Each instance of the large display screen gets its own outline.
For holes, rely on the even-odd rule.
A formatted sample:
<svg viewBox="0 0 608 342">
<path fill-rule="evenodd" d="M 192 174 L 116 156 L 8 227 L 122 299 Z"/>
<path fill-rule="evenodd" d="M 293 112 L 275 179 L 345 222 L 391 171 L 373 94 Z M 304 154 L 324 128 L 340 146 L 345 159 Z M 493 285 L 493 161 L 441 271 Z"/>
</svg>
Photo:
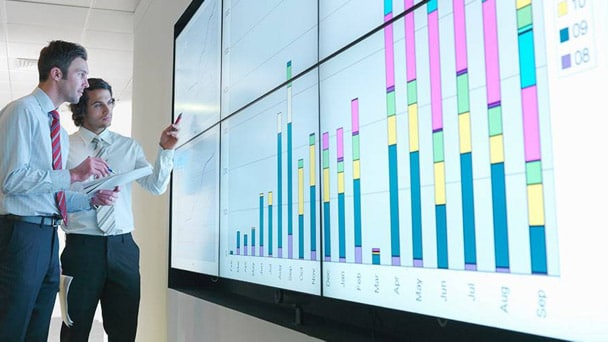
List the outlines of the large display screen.
<svg viewBox="0 0 608 342">
<path fill-rule="evenodd" d="M 256 2 L 205 0 L 182 31 L 176 32 L 175 116 L 190 102 L 215 108 L 213 117 L 181 147 L 172 186 L 172 267 L 221 277 L 339 299 L 551 337 L 579 340 L 608 340 L 608 297 L 603 292 L 601 273 L 608 235 L 602 215 L 608 184 L 598 154 L 608 141 L 602 129 L 602 80 L 608 78 L 608 2 L 587 0 L 524 1 L 520 0 L 354 1 L 270 1 Z M 214 269 L 204 271 L 196 263 L 210 247 L 214 243 L 219 254 Z M 192 68 L 211 73 L 219 81 L 198 83 L 178 72 Z M 176 249 L 176 243 L 214 228 L 220 240 L 195 239 Z M 200 32 L 221 32 L 221 49 L 215 40 L 199 40 Z M 188 186 L 192 181 L 209 179 L 209 186 Z M 174 216 L 185 211 L 194 219 L 188 222 Z"/>
</svg>

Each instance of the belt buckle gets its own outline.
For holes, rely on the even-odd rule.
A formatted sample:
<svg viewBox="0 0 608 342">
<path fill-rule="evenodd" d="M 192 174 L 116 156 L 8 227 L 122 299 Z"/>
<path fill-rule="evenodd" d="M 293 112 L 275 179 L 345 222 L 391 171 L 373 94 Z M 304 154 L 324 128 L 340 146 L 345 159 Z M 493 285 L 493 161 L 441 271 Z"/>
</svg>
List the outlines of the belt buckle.
<svg viewBox="0 0 608 342">
<path fill-rule="evenodd" d="M 51 221 L 51 226 L 56 228 L 57 227 L 63 224 L 63 220 L 61 216 L 52 216 L 50 217 Z"/>
</svg>

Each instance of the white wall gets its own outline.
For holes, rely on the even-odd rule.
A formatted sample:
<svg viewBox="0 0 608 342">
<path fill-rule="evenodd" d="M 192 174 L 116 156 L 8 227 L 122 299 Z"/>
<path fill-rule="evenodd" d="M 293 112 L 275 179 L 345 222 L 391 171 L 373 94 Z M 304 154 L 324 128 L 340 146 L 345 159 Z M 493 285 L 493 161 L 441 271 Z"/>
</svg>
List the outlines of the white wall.
<svg viewBox="0 0 608 342">
<path fill-rule="evenodd" d="M 136 11 L 134 34 L 133 99 L 132 137 L 141 143 L 148 160 L 153 161 L 157 151 L 160 133 L 171 121 L 173 25 L 190 2 L 185 0 L 145 0 L 141 1 Z M 137 340 L 146 342 L 167 341 L 167 283 L 169 204 L 169 191 L 160 196 L 153 196 L 140 188 L 133 187 L 133 206 L 136 227 L 134 236 L 140 247 L 141 253 L 140 265 L 142 278 L 142 293 Z"/>
<path fill-rule="evenodd" d="M 247 315 L 167 289 L 169 202 L 168 192 L 161 196 L 154 196 L 134 186 L 133 200 L 136 228 L 134 235 L 141 249 L 142 296 L 137 340 L 149 342 L 162 341 L 182 341 L 186 342 L 206 340 L 215 341 L 317 341 L 310 337 Z M 132 136 L 141 143 L 149 160 L 155 157 L 160 132 L 168 125 L 171 119 L 172 87 L 173 26 L 190 2 L 186 0 L 142 0 L 136 12 L 134 35 L 134 63 Z"/>
</svg>

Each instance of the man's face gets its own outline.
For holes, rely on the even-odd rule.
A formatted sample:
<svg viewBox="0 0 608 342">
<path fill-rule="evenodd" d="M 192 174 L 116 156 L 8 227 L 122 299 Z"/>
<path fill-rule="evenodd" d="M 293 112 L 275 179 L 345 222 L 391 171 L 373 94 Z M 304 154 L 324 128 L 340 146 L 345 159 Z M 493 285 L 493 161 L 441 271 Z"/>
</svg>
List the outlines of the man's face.
<svg viewBox="0 0 608 342">
<path fill-rule="evenodd" d="M 67 75 L 63 75 L 63 77 L 59 82 L 60 95 L 62 96 L 64 101 L 71 103 L 78 103 L 79 100 L 88 84 L 87 78 L 88 74 L 88 66 L 87 61 L 79 57 L 72 61 L 68 69 Z"/>
<path fill-rule="evenodd" d="M 83 126 L 96 134 L 98 134 L 111 125 L 113 108 L 115 100 L 112 97 L 108 89 L 96 89 L 94 90 L 87 90 L 88 99 L 87 103 L 86 112 L 83 122 Z"/>
</svg>

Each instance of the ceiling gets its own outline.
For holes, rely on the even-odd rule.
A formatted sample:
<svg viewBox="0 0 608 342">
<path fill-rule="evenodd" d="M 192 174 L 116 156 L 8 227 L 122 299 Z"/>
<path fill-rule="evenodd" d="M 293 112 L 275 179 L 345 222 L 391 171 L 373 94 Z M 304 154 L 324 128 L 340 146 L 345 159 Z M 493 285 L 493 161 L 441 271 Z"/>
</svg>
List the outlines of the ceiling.
<svg viewBox="0 0 608 342">
<path fill-rule="evenodd" d="M 141 0 L 0 0 L 0 109 L 12 100 L 28 94 L 34 89 L 38 82 L 37 61 L 40 50 L 52 40 L 65 40 L 82 44 L 88 52 L 89 77 L 102 77 L 112 85 L 115 98 L 119 101 L 130 101 L 132 91 L 133 33 L 135 12 Z"/>
</svg>

